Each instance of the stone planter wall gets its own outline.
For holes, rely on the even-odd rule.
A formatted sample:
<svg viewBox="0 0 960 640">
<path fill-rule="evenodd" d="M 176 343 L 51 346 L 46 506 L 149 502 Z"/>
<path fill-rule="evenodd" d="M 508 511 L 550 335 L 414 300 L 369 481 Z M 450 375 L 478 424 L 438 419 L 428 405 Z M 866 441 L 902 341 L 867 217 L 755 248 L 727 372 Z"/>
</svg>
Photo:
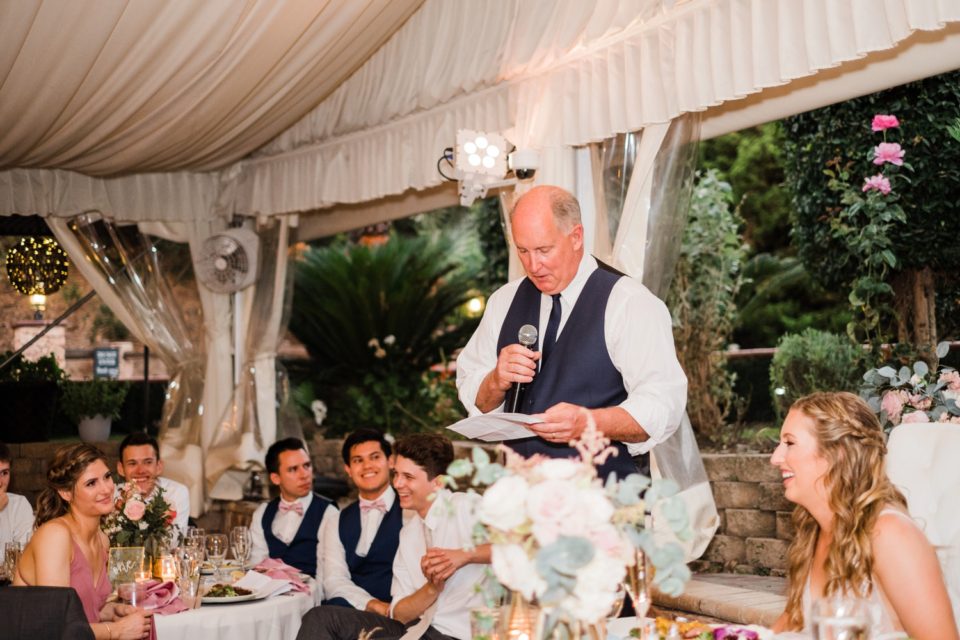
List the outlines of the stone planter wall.
<svg viewBox="0 0 960 640">
<path fill-rule="evenodd" d="M 784 498 L 780 471 L 769 463 L 769 454 L 705 454 L 703 458 L 720 517 L 720 527 L 701 560 L 697 569 L 783 575 L 786 568 L 786 549 L 793 534 L 791 520 L 793 505 Z"/>
<path fill-rule="evenodd" d="M 57 442 L 39 442 L 37 443 L 8 444 L 11 454 L 11 482 L 9 491 L 23 495 L 34 505 L 37 497 L 46 485 L 46 473 L 57 449 L 71 443 Z M 117 467 L 119 441 L 92 443 L 107 455 L 109 469 L 115 472 Z"/>
</svg>

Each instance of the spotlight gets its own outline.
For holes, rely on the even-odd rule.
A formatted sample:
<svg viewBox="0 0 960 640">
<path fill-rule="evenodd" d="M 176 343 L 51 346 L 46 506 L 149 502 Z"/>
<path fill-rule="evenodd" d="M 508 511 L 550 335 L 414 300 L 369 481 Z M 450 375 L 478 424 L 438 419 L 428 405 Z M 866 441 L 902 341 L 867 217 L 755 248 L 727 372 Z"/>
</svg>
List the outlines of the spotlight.
<svg viewBox="0 0 960 640">
<path fill-rule="evenodd" d="M 467 130 L 458 130 L 457 138 L 455 168 L 464 173 L 476 173 L 502 179 L 506 176 L 507 168 L 503 152 L 506 146 L 506 141 L 501 135 Z"/>
</svg>

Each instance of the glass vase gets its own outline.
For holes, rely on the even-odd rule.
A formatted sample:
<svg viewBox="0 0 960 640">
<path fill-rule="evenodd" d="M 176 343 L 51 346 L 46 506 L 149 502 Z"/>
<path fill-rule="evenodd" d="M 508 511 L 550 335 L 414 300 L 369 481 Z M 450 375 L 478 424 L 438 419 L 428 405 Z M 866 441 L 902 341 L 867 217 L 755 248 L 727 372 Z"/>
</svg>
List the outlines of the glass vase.
<svg viewBox="0 0 960 640">
<path fill-rule="evenodd" d="M 538 637 L 536 631 L 540 614 L 540 608 L 529 601 L 518 591 L 511 591 L 509 603 L 502 611 L 499 634 L 500 640 L 534 640 Z"/>
<path fill-rule="evenodd" d="M 651 605 L 652 568 L 644 551 L 637 549 L 634 564 L 628 567 L 624 583 L 624 587 L 631 600 L 637 619 L 642 620 L 646 615 Z"/>
</svg>

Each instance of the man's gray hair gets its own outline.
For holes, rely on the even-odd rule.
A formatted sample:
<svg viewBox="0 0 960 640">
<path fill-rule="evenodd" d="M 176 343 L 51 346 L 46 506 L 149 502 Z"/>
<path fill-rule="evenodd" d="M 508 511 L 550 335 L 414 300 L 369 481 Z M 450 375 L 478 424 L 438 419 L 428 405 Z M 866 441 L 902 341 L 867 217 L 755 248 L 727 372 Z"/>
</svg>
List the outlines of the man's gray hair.
<svg viewBox="0 0 960 640">
<path fill-rule="evenodd" d="M 560 188 L 554 188 L 550 190 L 549 199 L 555 222 L 560 229 L 565 232 L 569 232 L 575 226 L 582 223 L 580 205 L 576 198 L 569 192 Z"/>
</svg>

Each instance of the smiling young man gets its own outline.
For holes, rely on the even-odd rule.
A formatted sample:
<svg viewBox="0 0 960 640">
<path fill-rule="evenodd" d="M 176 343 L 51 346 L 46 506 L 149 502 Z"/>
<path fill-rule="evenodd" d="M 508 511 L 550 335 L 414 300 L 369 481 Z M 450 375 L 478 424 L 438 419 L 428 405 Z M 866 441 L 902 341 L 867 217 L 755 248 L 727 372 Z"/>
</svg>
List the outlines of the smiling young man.
<svg viewBox="0 0 960 640">
<path fill-rule="evenodd" d="M 11 454 L 9 448 L 4 443 L 0 443 L 0 549 L 8 542 L 19 542 L 22 547 L 26 545 L 30 538 L 33 531 L 34 515 L 32 508 L 29 502 L 24 496 L 8 492 L 11 478 Z"/>
<path fill-rule="evenodd" d="M 479 588 L 485 577 L 482 565 L 490 562 L 490 545 L 473 546 L 472 539 L 478 495 L 452 492 L 443 488 L 443 475 L 453 459 L 453 447 L 449 439 L 439 434 L 414 434 L 403 438 L 396 445 L 395 475 L 393 484 L 401 507 L 412 512 L 412 517 L 401 528 L 398 551 L 393 565 L 392 601 L 388 617 L 374 613 L 337 607 L 317 607 L 305 616 L 297 640 L 354 640 L 362 629 L 382 628 L 375 637 L 381 640 L 400 638 L 410 631 L 416 637 L 431 640 L 466 640 L 470 639 L 469 610 L 484 604 Z"/>
<path fill-rule="evenodd" d="M 134 482 L 148 501 L 156 495 L 158 486 L 162 488 L 164 499 L 176 514 L 174 524 L 182 534 L 187 528 L 190 509 L 189 492 L 186 486 L 170 479 L 160 477 L 163 472 L 163 463 L 160 458 L 159 445 L 156 439 L 144 433 L 136 432 L 128 435 L 121 441 L 117 466 L 118 474 L 124 478 L 126 482 Z M 125 490 L 126 483 L 118 484 L 117 492 Z"/>
<path fill-rule="evenodd" d="M 325 532 L 335 530 L 335 506 L 328 500 L 313 493 L 313 468 L 311 460 L 303 442 L 295 438 L 286 438 L 271 445 L 266 454 L 265 463 L 271 482 L 279 488 L 280 495 L 272 500 L 259 506 L 253 513 L 250 527 L 252 542 L 251 563 L 256 564 L 268 557 L 278 559 L 317 579 L 318 584 L 322 585 L 322 540 Z"/>
<path fill-rule="evenodd" d="M 342 512 L 331 516 L 337 519 L 336 527 L 331 529 L 322 541 L 324 604 L 347 606 L 386 615 L 389 607 L 393 563 L 399 541 L 399 534 L 403 522 L 401 506 L 390 484 L 390 473 L 393 463 L 391 445 L 380 432 L 372 429 L 362 429 L 354 432 L 345 439 L 342 450 L 345 471 L 358 489 L 359 499 L 345 507 Z"/>
</svg>

